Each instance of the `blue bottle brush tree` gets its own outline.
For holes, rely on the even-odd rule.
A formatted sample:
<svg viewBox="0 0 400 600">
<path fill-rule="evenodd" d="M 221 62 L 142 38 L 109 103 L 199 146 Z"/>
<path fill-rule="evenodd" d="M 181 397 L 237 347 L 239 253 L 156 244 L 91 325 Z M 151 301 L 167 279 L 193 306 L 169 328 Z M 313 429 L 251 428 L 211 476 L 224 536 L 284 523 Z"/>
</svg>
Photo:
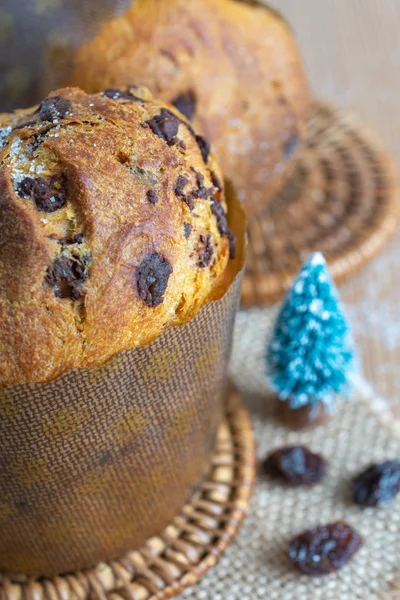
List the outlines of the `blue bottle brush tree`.
<svg viewBox="0 0 400 600">
<path fill-rule="evenodd" d="M 305 263 L 295 279 L 278 316 L 267 351 L 267 371 L 272 387 L 278 394 L 280 399 L 288 403 L 288 407 L 295 410 L 304 407 L 314 409 L 322 404 L 326 412 L 331 412 L 336 395 L 347 395 L 351 390 L 351 375 L 355 368 L 355 354 L 348 323 L 344 314 L 337 290 L 331 278 L 323 255 L 315 252 Z"/>
</svg>

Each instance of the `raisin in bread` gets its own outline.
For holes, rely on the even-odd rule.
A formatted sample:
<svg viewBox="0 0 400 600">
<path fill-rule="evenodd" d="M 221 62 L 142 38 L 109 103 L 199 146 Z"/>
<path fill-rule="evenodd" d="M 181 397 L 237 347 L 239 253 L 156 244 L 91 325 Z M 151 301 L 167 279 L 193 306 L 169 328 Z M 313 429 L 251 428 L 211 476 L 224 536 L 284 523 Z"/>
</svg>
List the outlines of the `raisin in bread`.
<svg viewBox="0 0 400 600">
<path fill-rule="evenodd" d="M 131 82 L 147 86 L 159 97 L 173 104 L 192 121 L 194 126 L 211 143 L 225 175 L 232 180 L 249 213 L 259 211 L 276 192 L 293 162 L 303 133 L 309 105 L 309 92 L 300 55 L 291 31 L 279 14 L 259 2 L 236 0 L 136 0 L 125 16 L 109 21 L 94 38 L 78 48 L 72 82 L 91 92 Z"/>
<path fill-rule="evenodd" d="M 122 90 L 112 89 L 91 96 L 74 87 L 54 91 L 37 107 L 0 116 L 0 388 L 18 383 L 47 381 L 70 369 L 98 365 L 121 350 L 150 342 L 166 327 L 182 323 L 193 317 L 207 301 L 220 281 L 234 252 L 234 237 L 228 229 L 222 176 L 207 143 L 174 108 L 154 99 L 147 90 L 129 87 Z"/>
</svg>

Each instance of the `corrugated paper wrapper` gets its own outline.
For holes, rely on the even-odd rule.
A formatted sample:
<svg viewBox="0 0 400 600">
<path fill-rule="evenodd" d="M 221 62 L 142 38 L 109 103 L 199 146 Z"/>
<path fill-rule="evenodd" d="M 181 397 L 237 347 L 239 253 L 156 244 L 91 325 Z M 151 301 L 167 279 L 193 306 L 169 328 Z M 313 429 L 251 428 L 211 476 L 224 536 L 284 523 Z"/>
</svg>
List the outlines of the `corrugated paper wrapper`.
<svg viewBox="0 0 400 600">
<path fill-rule="evenodd" d="M 209 303 L 187 324 L 170 328 L 149 345 L 124 351 L 100 368 L 68 372 L 50 383 L 20 385 L 0 391 L 0 571 L 47 576 L 85 568 L 118 556 L 141 544 L 149 537 L 161 531 L 175 515 L 208 470 L 223 406 L 223 390 L 230 351 L 234 318 L 238 306 L 244 257 L 245 217 L 232 192 L 228 187 L 229 222 L 238 240 L 237 258 L 231 263 L 225 284 L 215 299 Z"/>
</svg>

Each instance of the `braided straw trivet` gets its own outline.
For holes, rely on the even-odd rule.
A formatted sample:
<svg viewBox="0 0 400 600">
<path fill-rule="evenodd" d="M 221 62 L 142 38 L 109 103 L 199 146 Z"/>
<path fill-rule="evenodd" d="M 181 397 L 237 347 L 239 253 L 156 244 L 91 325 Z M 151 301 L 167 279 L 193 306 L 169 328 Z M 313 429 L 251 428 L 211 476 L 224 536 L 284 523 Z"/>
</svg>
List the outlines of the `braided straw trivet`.
<svg viewBox="0 0 400 600">
<path fill-rule="evenodd" d="M 184 588 L 193 584 L 209 569 L 215 564 L 225 550 L 232 542 L 247 511 L 254 480 L 254 443 L 251 423 L 247 410 L 242 406 L 238 393 L 230 392 L 227 398 L 225 421 L 220 427 L 210 474 L 178 515 L 159 537 L 152 538 L 142 548 L 108 564 L 100 564 L 96 569 L 64 575 L 48 580 L 27 580 L 20 576 L 0 576 L 0 600 L 83 600 L 87 599 L 110 600 L 163 600 L 179 594 Z"/>
<path fill-rule="evenodd" d="M 317 102 L 313 106 L 307 128 L 304 147 L 293 170 L 282 189 L 269 205 L 249 223 L 249 243 L 247 264 L 242 293 L 242 305 L 247 306 L 268 304 L 280 298 L 287 289 L 305 257 L 312 251 L 322 251 L 327 258 L 331 272 L 336 282 L 341 282 L 359 269 L 378 253 L 395 230 L 398 211 L 398 190 L 395 172 L 391 159 L 381 149 L 371 134 L 359 126 L 349 114 L 323 103 Z"/>
</svg>

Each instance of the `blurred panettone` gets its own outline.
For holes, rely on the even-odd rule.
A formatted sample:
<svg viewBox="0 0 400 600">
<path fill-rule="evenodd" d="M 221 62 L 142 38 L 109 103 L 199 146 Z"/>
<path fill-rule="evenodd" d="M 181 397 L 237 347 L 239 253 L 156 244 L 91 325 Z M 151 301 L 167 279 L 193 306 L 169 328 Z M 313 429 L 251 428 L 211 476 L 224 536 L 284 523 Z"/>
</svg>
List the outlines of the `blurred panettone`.
<svg viewBox="0 0 400 600">
<path fill-rule="evenodd" d="M 291 31 L 280 15 L 258 2 L 235 0 L 136 0 L 125 15 L 108 21 L 95 37 L 81 46 L 77 53 L 72 82 L 91 92 L 96 92 L 107 87 L 132 83 L 148 86 L 158 97 L 175 105 L 213 146 L 224 174 L 233 181 L 249 212 L 256 212 L 265 205 L 280 185 L 295 156 L 303 131 L 309 104 L 309 92 L 299 53 Z"/>
<path fill-rule="evenodd" d="M 207 144 L 175 109 L 153 99 L 147 90 L 129 87 L 122 89 L 108 89 L 101 94 L 89 95 L 74 87 L 54 91 L 37 107 L 0 115 L 0 387 L 26 382 L 44 382 L 70 369 L 101 364 L 119 351 L 152 341 L 164 328 L 190 320 L 210 298 L 223 277 L 230 257 L 235 253 L 235 240 L 228 227 L 222 176 Z"/>
</svg>

